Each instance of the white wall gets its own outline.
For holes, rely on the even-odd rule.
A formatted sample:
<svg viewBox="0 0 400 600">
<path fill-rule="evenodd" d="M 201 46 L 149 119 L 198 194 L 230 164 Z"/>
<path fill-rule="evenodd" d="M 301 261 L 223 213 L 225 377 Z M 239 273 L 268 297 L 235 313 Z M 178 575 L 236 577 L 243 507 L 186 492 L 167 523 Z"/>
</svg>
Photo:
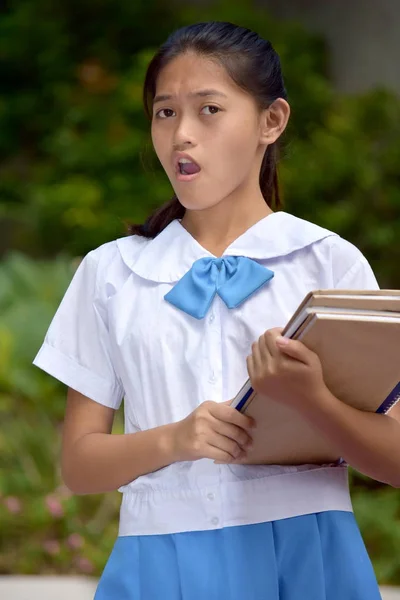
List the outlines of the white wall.
<svg viewBox="0 0 400 600">
<path fill-rule="evenodd" d="M 400 93 L 400 0 L 258 0 L 257 6 L 266 6 L 279 18 L 296 20 L 303 23 L 309 30 L 324 34 L 331 51 L 331 75 L 333 82 L 338 89 L 345 92 L 359 92 L 378 85 L 383 85 Z"/>
</svg>

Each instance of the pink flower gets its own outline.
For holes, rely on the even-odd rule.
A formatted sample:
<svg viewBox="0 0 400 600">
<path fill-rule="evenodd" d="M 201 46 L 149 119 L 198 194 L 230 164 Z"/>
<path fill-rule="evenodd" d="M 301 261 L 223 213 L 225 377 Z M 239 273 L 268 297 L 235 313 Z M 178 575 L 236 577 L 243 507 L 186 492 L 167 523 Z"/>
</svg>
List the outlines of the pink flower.
<svg viewBox="0 0 400 600">
<path fill-rule="evenodd" d="M 21 502 L 17 497 L 11 496 L 9 496 L 4 499 L 4 503 L 10 513 L 15 514 L 17 514 L 21 512 L 22 506 Z"/>
<path fill-rule="evenodd" d="M 56 496 L 52 495 L 48 495 L 45 500 L 46 505 L 48 509 L 52 516 L 59 518 L 63 516 L 64 514 L 64 510 L 59 500 Z"/>
<path fill-rule="evenodd" d="M 43 547 L 46 552 L 51 555 L 55 555 L 59 554 L 60 550 L 60 545 L 58 541 L 56 540 L 47 540 L 43 543 Z"/>
<path fill-rule="evenodd" d="M 77 565 L 81 572 L 88 573 L 88 574 L 93 572 L 94 568 L 94 567 L 91 561 L 85 557 L 80 557 L 76 562 Z"/>
<path fill-rule="evenodd" d="M 67 541 L 68 546 L 72 549 L 78 549 L 82 547 L 84 543 L 83 537 L 76 533 L 72 533 L 68 538 Z"/>
</svg>

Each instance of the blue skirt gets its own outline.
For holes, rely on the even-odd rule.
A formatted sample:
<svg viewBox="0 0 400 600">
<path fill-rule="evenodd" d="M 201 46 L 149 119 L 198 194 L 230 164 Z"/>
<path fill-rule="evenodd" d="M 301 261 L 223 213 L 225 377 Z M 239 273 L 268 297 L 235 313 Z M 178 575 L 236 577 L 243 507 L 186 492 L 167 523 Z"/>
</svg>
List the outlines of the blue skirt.
<svg viewBox="0 0 400 600">
<path fill-rule="evenodd" d="M 162 535 L 118 537 L 98 585 L 95 600 L 381 600 L 374 572 L 353 513 L 338 511 L 330 511 L 259 524 L 236 526 L 223 529 Z"/>
</svg>

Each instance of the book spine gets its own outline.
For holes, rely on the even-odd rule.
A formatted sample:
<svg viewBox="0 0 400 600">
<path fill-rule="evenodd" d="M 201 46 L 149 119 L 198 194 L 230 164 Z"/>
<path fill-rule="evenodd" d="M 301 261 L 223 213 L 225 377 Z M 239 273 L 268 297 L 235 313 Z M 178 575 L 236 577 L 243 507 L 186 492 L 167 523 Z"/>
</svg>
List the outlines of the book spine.
<svg viewBox="0 0 400 600">
<path fill-rule="evenodd" d="M 400 401 L 400 381 L 392 391 L 382 403 L 376 411 L 376 413 L 382 414 L 386 414 L 396 403 Z"/>
<path fill-rule="evenodd" d="M 240 412 L 242 408 L 243 408 L 247 401 L 254 392 L 253 388 L 250 386 L 236 407 L 236 409 Z"/>
<path fill-rule="evenodd" d="M 396 404 L 400 401 L 400 380 L 387 397 L 378 408 L 375 413 L 381 414 L 385 414 Z M 238 403 L 235 408 L 240 412 L 246 404 L 248 400 L 254 392 L 254 389 L 250 386 L 244 390 L 244 394 Z"/>
</svg>

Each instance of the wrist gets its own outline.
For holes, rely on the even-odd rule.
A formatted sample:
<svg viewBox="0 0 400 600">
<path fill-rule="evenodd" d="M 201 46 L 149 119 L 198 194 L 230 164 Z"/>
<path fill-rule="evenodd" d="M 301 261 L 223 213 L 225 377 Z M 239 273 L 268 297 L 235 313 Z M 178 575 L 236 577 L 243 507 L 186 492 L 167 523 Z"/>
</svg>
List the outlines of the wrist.
<svg viewBox="0 0 400 600">
<path fill-rule="evenodd" d="M 160 452 L 165 456 L 168 461 L 168 464 L 170 464 L 184 460 L 181 456 L 179 448 L 178 439 L 178 423 L 171 423 L 163 427 L 161 434 L 159 438 L 159 444 Z"/>
<path fill-rule="evenodd" d="M 334 412 L 338 403 L 340 402 L 331 392 L 326 386 L 325 386 L 316 393 L 314 402 L 310 403 L 304 411 L 304 416 L 311 421 L 319 421 L 322 419 L 330 419 L 332 416 L 332 412 Z"/>
</svg>

